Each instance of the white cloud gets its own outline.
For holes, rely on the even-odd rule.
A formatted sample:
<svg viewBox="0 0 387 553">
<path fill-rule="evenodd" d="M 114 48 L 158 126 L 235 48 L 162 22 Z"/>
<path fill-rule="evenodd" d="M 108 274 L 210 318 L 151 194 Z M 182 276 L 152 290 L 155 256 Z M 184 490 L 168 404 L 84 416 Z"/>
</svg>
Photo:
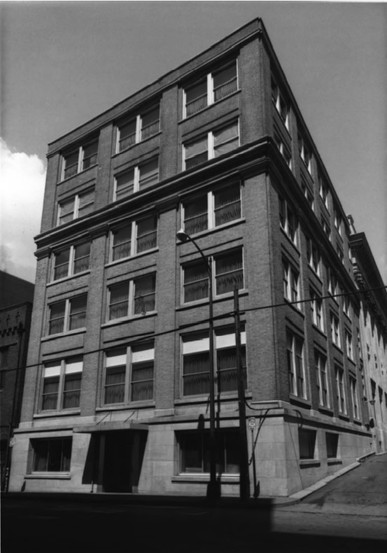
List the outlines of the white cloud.
<svg viewBox="0 0 387 553">
<path fill-rule="evenodd" d="M 31 281 L 35 281 L 36 260 L 34 256 L 35 246 L 33 238 L 39 233 L 41 220 L 45 179 L 45 164 L 37 155 L 31 155 L 21 152 L 13 152 L 2 138 L 0 138 L 0 176 L 1 180 L 0 197 L 0 269 L 19 277 Z"/>
</svg>

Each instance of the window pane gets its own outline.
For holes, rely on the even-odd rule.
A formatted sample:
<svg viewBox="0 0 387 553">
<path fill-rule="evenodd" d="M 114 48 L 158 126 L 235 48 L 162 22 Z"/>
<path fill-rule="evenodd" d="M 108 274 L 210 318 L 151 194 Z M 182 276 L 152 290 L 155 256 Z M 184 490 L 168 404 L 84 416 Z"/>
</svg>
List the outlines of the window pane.
<svg viewBox="0 0 387 553">
<path fill-rule="evenodd" d="M 64 156 L 64 179 L 68 178 L 74 175 L 78 172 L 78 159 L 79 151 L 77 148 L 77 150 L 69 154 Z"/>
<path fill-rule="evenodd" d="M 105 386 L 105 398 L 104 400 L 106 404 L 113 403 L 121 403 L 124 401 L 125 387 L 125 375 L 126 369 L 125 365 L 121 365 L 123 366 L 109 367 L 106 368 Z"/>
<path fill-rule="evenodd" d="M 129 147 L 135 143 L 136 139 L 136 118 L 131 121 L 127 122 L 123 124 L 119 127 L 119 152 Z"/>
<path fill-rule="evenodd" d="M 208 148 L 207 135 L 199 140 L 191 143 L 184 146 L 185 164 L 185 168 L 188 169 L 208 160 Z"/>
<path fill-rule="evenodd" d="M 193 264 L 184 267 L 184 301 L 185 303 L 205 298 L 207 298 L 209 293 L 209 280 L 208 271 L 204 264 L 201 260 L 200 262 Z"/>
<path fill-rule="evenodd" d="M 60 203 L 59 206 L 59 225 L 64 224 L 74 219 L 74 196 L 70 199 Z"/>
<path fill-rule="evenodd" d="M 134 363 L 132 365 L 132 374 L 131 397 L 132 401 L 148 400 L 153 398 L 153 360 L 152 362 Z"/>
<path fill-rule="evenodd" d="M 55 280 L 62 278 L 67 277 L 69 273 L 69 268 L 70 248 L 57 253 L 55 256 L 54 279 Z"/>
<path fill-rule="evenodd" d="M 135 280 L 135 299 L 134 314 L 144 314 L 150 311 L 155 311 L 155 275 L 147 275 L 147 276 L 139 278 Z"/>
<path fill-rule="evenodd" d="M 234 252 L 225 254 L 220 256 L 217 256 L 215 260 L 216 268 L 216 294 L 219 295 L 235 290 L 234 289 L 243 289 L 243 279 L 242 256 L 241 250 L 239 250 Z"/>
<path fill-rule="evenodd" d="M 137 253 L 139 253 L 150 249 L 156 247 L 157 243 L 157 232 L 156 227 L 157 223 L 155 215 L 144 219 L 142 219 L 137 222 Z"/>
<path fill-rule="evenodd" d="M 183 370 L 183 393 L 185 396 L 190 395 L 205 394 L 209 392 L 209 351 L 186 355 L 184 355 Z"/>
<path fill-rule="evenodd" d="M 86 314 L 87 294 L 71 299 L 70 304 L 70 313 L 69 330 L 73 330 L 75 329 L 84 327 L 86 323 Z"/>
<path fill-rule="evenodd" d="M 64 331 L 64 326 L 65 308 L 66 302 L 62 301 L 51 305 L 50 308 L 49 332 L 51 334 L 59 333 Z"/>
<path fill-rule="evenodd" d="M 110 292 L 109 319 L 109 321 L 117 318 L 124 317 L 128 316 L 128 305 L 129 283 L 130 282 L 126 281 L 125 282 L 114 285 L 109 288 Z"/>
<path fill-rule="evenodd" d="M 214 140 L 214 156 L 216 157 L 223 154 L 228 152 L 235 148 L 239 146 L 238 127 L 237 121 L 230 126 L 228 126 L 213 132 Z"/>
<path fill-rule="evenodd" d="M 232 62 L 234 63 L 224 68 L 213 74 L 214 88 L 214 99 L 215 101 L 219 100 L 224 97 L 233 92 L 237 89 L 237 82 L 236 63 Z"/>
<path fill-rule="evenodd" d="M 113 238 L 112 259 L 113 261 L 127 257 L 131 256 L 131 234 L 132 224 L 128 222 L 127 226 L 120 228 L 113 232 Z"/>
<path fill-rule="evenodd" d="M 37 471 L 44 472 L 48 471 L 63 472 L 68 472 L 70 468 L 72 438 L 57 438 L 53 439 L 31 440 L 32 447 L 34 452 L 33 471 Z"/>
<path fill-rule="evenodd" d="M 299 443 L 300 459 L 313 459 L 314 457 L 315 446 L 316 436 L 316 431 L 312 430 L 304 429 L 300 428 L 298 432 L 299 432 Z"/>
<path fill-rule="evenodd" d="M 98 141 L 93 141 L 95 142 L 90 143 L 83 148 L 83 170 L 84 170 L 96 164 L 97 162 Z"/>
<path fill-rule="evenodd" d="M 86 215 L 92 212 L 93 208 L 94 200 L 94 189 L 93 189 L 84 193 L 79 196 L 79 202 L 78 217 L 81 217 Z"/>
<path fill-rule="evenodd" d="M 159 106 L 158 106 L 144 114 L 141 118 L 142 120 L 141 139 L 144 140 L 149 137 L 155 134 L 159 131 Z"/>
<path fill-rule="evenodd" d="M 157 157 L 143 164 L 139 168 L 140 173 L 139 180 L 139 189 L 141 190 L 153 185 L 159 181 L 158 157 Z"/>
<path fill-rule="evenodd" d="M 84 271 L 89 269 L 90 243 L 86 243 L 75 246 L 74 251 L 74 274 Z"/>
<path fill-rule="evenodd" d="M 74 373 L 72 374 L 65 375 L 64 389 L 63 394 L 63 408 L 75 408 L 79 407 L 80 403 L 80 399 L 81 383 L 82 373 Z"/>
<path fill-rule="evenodd" d="M 204 459 L 203 442 L 204 436 L 198 432 L 192 432 L 190 433 L 185 433 L 179 437 L 179 442 L 181 450 L 181 472 L 190 473 L 200 473 L 204 472 Z"/>
<path fill-rule="evenodd" d="M 207 195 L 200 197 L 188 202 L 184 204 L 184 227 L 185 231 L 189 234 L 194 234 L 201 231 L 206 230 L 208 227 L 207 200 Z"/>
<path fill-rule="evenodd" d="M 239 219 L 241 215 L 240 187 L 239 184 L 234 186 L 223 189 L 214 193 L 215 208 L 215 225 L 218 226 L 233 220 Z"/>
<path fill-rule="evenodd" d="M 58 400 L 59 382 L 59 376 L 44 378 L 43 384 L 42 405 L 42 410 L 46 410 L 57 409 Z"/>
<path fill-rule="evenodd" d="M 207 105 L 207 78 L 204 79 L 187 88 L 185 91 L 186 97 L 186 115 L 189 116 L 206 107 Z"/>
<path fill-rule="evenodd" d="M 220 382 L 220 392 L 230 391 L 238 390 L 238 375 L 236 359 L 236 347 L 232 348 L 225 348 L 217 351 L 217 368 L 219 372 Z M 245 348 L 243 345 L 241 348 L 241 361 L 244 380 L 245 389 L 247 388 L 246 373 Z"/>
<path fill-rule="evenodd" d="M 115 177 L 115 199 L 118 200 L 131 194 L 133 194 L 134 188 L 134 168 L 133 168 Z"/>
</svg>

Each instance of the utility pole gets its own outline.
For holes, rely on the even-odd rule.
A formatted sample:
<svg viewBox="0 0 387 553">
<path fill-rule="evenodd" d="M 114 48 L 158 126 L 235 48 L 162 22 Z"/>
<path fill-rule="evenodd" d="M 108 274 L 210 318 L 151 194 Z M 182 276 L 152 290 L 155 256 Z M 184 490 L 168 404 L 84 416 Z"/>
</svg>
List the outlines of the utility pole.
<svg viewBox="0 0 387 553">
<path fill-rule="evenodd" d="M 247 432 L 246 423 L 245 391 L 244 378 L 242 365 L 241 352 L 240 324 L 239 305 L 239 299 L 238 290 L 234 289 L 234 305 L 235 327 L 236 353 L 236 358 L 238 381 L 239 424 L 240 440 L 240 499 L 245 500 L 249 499 L 250 495 L 249 470 Z"/>
</svg>

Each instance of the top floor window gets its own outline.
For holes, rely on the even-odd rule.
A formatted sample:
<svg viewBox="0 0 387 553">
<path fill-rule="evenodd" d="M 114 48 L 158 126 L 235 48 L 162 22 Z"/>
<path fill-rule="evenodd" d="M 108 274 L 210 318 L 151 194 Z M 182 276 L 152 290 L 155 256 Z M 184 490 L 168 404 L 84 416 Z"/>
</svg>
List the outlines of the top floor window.
<svg viewBox="0 0 387 553">
<path fill-rule="evenodd" d="M 271 83 L 272 95 L 272 99 L 273 103 L 283 122 L 286 128 L 289 129 L 289 109 L 288 104 L 285 100 L 281 91 L 274 78 L 272 77 Z"/>
<path fill-rule="evenodd" d="M 312 159 L 312 155 L 311 151 L 304 138 L 300 135 L 298 137 L 298 142 L 299 152 L 300 156 L 309 172 L 310 174 L 312 171 L 311 161 Z"/>
<path fill-rule="evenodd" d="M 89 168 L 97 163 L 98 143 L 98 139 L 94 139 L 86 144 L 80 146 L 62 155 L 62 166 L 61 181 Z"/>
<path fill-rule="evenodd" d="M 233 122 L 209 132 L 197 139 L 183 144 L 183 170 L 187 170 L 200 164 L 208 160 L 229 152 L 239 146 L 239 124 L 238 120 L 234 120 Z"/>
<path fill-rule="evenodd" d="M 319 194 L 325 207 L 328 209 L 329 207 L 328 201 L 329 191 L 327 184 L 325 183 L 321 177 L 319 179 Z"/>
<path fill-rule="evenodd" d="M 116 153 L 119 153 L 133 145 L 142 141 L 158 133 L 160 128 L 159 103 L 148 110 L 145 111 L 140 114 L 127 118 L 117 125 L 117 132 Z"/>
<path fill-rule="evenodd" d="M 283 230 L 296 247 L 297 245 L 297 236 L 298 222 L 296 217 L 293 211 L 288 204 L 283 198 L 279 197 L 279 211 L 280 225 Z"/>
<path fill-rule="evenodd" d="M 237 90 L 238 86 L 236 59 L 216 70 L 205 75 L 193 83 L 186 86 L 184 90 L 183 117 L 188 117 L 227 96 Z"/>
</svg>

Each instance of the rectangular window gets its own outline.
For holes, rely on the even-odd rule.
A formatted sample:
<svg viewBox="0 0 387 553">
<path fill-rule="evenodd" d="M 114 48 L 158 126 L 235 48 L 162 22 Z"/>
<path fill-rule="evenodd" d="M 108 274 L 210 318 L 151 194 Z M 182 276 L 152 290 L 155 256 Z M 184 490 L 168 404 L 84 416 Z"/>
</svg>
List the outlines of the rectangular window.
<svg viewBox="0 0 387 553">
<path fill-rule="evenodd" d="M 282 138 L 281 138 L 279 133 L 275 131 L 274 134 L 274 140 L 277 147 L 284 158 L 289 168 L 292 169 L 292 161 L 291 152 L 290 148 L 286 145 Z"/>
<path fill-rule="evenodd" d="M 311 301 L 310 303 L 311 307 L 312 321 L 314 325 L 322 331 L 324 331 L 325 326 L 324 324 L 323 309 L 321 297 L 312 289 L 310 289 L 310 295 Z"/>
<path fill-rule="evenodd" d="M 61 180 L 66 179 L 91 167 L 97 163 L 98 143 L 98 139 L 95 139 L 86 144 L 76 148 L 66 153 L 62 154 L 62 171 Z"/>
<path fill-rule="evenodd" d="M 111 234 L 111 260 L 114 261 L 121 259 L 127 258 L 156 247 L 157 243 L 157 221 L 155 216 L 153 215 L 135 221 L 128 221 L 125 225 L 113 230 Z"/>
<path fill-rule="evenodd" d="M 326 440 L 326 444 L 327 458 L 330 459 L 337 458 L 338 456 L 338 441 L 339 435 L 335 433 L 326 432 L 325 434 Z"/>
<path fill-rule="evenodd" d="M 130 280 L 126 280 L 112 285 L 108 287 L 109 302 L 108 307 L 108 320 L 112 320 L 125 317 L 129 317 L 155 311 L 155 274 L 149 274 Z"/>
<path fill-rule="evenodd" d="M 80 402 L 81 384 L 83 365 L 82 357 L 76 357 L 56 362 L 45 363 L 43 370 L 43 377 L 41 411 L 69 409 L 79 408 Z"/>
<path fill-rule="evenodd" d="M 338 212 L 336 208 L 334 211 L 334 225 L 337 230 L 339 235 L 342 236 L 342 218 L 340 214 Z"/>
<path fill-rule="evenodd" d="M 201 474 L 209 473 L 210 469 L 210 440 L 208 431 L 182 431 L 175 434 L 177 439 L 180 455 L 180 463 L 179 472 L 186 474 Z M 237 429 L 218 429 L 217 433 L 216 454 L 216 469 L 218 473 L 233 474 L 239 474 L 240 458 L 240 440 Z"/>
<path fill-rule="evenodd" d="M 158 133 L 160 129 L 160 115 L 159 117 L 160 107 L 158 104 L 145 111 L 138 115 L 133 116 L 124 120 L 117 125 L 117 138 L 116 153 L 121 152 L 137 143 L 138 143 Z"/>
<path fill-rule="evenodd" d="M 53 281 L 57 280 L 75 275 L 89 269 L 90 253 L 90 243 L 84 243 L 71 246 L 54 254 Z"/>
<path fill-rule="evenodd" d="M 159 159 L 157 155 L 156 157 L 150 159 L 137 166 L 131 168 L 115 176 L 114 181 L 114 202 L 129 196 L 138 191 L 149 187 L 159 182 Z"/>
<path fill-rule="evenodd" d="M 336 392 L 338 408 L 339 413 L 343 414 L 347 414 L 346 399 L 344 379 L 344 370 L 340 366 L 336 365 L 335 368 Z"/>
<path fill-rule="evenodd" d="M 329 190 L 327 185 L 324 181 L 320 175 L 319 180 L 319 194 L 321 199 L 324 206 L 328 209 L 329 205 L 328 202 Z"/>
<path fill-rule="evenodd" d="M 300 428 L 298 429 L 299 447 L 300 459 L 302 460 L 311 459 L 315 459 L 316 439 L 316 431 L 310 429 Z"/>
<path fill-rule="evenodd" d="M 327 235 L 328 239 L 331 239 L 331 231 L 329 223 L 328 223 L 324 217 L 321 217 L 321 225 L 324 232 Z"/>
<path fill-rule="evenodd" d="M 105 359 L 105 372 L 104 395 L 103 402 L 106 404 L 127 403 L 129 401 L 144 401 L 153 399 L 154 365 L 154 345 L 149 343 L 138 346 L 119 348 L 106 352 Z"/>
<path fill-rule="evenodd" d="M 328 292 L 330 295 L 335 296 L 337 292 L 338 282 L 335 274 L 333 270 L 329 267 L 327 267 L 327 288 Z"/>
<path fill-rule="evenodd" d="M 211 191 L 204 195 L 190 199 L 184 200 L 182 204 L 182 218 L 184 230 L 190 235 L 195 234 L 204 230 L 211 229 L 235 220 L 241 219 L 241 192 L 239 183 L 213 191 Z"/>
<path fill-rule="evenodd" d="M 307 256 L 308 264 L 319 277 L 321 273 L 321 256 L 318 248 L 313 241 L 308 237 L 306 242 L 307 252 Z"/>
<path fill-rule="evenodd" d="M 183 360 L 183 396 L 209 394 L 209 367 L 210 361 L 209 340 L 208 333 L 184 336 L 182 344 Z M 237 390 L 238 385 L 237 381 L 236 348 L 235 333 L 231 332 L 227 329 L 216 330 L 214 345 L 216 352 L 214 363 L 214 372 L 217 376 L 215 384 L 218 393 Z M 245 388 L 247 387 L 246 364 L 246 336 L 244 330 L 241 333 L 241 361 L 244 378 Z"/>
<path fill-rule="evenodd" d="M 347 357 L 353 360 L 353 353 L 352 334 L 347 330 L 345 330 L 345 344 Z"/>
<path fill-rule="evenodd" d="M 273 103 L 285 126 L 289 131 L 289 108 L 288 103 L 285 99 L 283 94 L 272 75 L 271 81 L 272 99 Z"/>
<path fill-rule="evenodd" d="M 298 242 L 297 237 L 298 221 L 293 211 L 287 202 L 280 197 L 279 198 L 279 212 L 280 226 L 285 233 L 292 242 L 296 247 Z"/>
<path fill-rule="evenodd" d="M 314 210 L 314 198 L 313 189 L 312 191 L 303 179 L 302 178 L 301 187 L 302 188 L 305 198 L 306 198 L 311 209 Z"/>
<path fill-rule="evenodd" d="M 233 61 L 216 70 L 205 75 L 193 83 L 188 85 L 184 89 L 184 109 L 183 118 L 188 117 L 210 105 L 235 92 L 238 88 L 237 77 L 237 71 L 236 60 Z"/>
<path fill-rule="evenodd" d="M 311 151 L 304 138 L 299 134 L 298 137 L 298 141 L 299 153 L 300 157 L 304 163 L 309 173 L 311 174 L 312 170 L 312 165 L 311 161 L 312 159 L 312 155 Z"/>
<path fill-rule="evenodd" d="M 350 385 L 351 400 L 352 404 L 353 416 L 355 419 L 359 419 L 359 412 L 358 395 L 357 382 L 356 378 L 355 378 L 351 376 L 349 377 Z"/>
<path fill-rule="evenodd" d="M 224 126 L 218 129 L 208 132 L 207 134 L 187 143 L 183 144 L 183 170 L 187 170 L 200 164 L 210 159 L 212 159 L 231 151 L 239 146 L 239 126 L 238 119 L 230 124 Z"/>
<path fill-rule="evenodd" d="M 332 342 L 341 349 L 341 340 L 340 327 L 339 318 L 335 315 L 332 312 L 330 316 L 331 328 L 331 334 Z"/>
<path fill-rule="evenodd" d="M 72 298 L 53 303 L 49 305 L 49 335 L 53 334 L 66 332 L 80 328 L 84 328 L 86 325 L 86 316 L 87 294 L 83 294 Z"/>
<path fill-rule="evenodd" d="M 316 380 L 319 397 L 319 404 L 324 407 L 330 407 L 328 384 L 327 367 L 326 357 L 316 350 L 315 353 Z"/>
<path fill-rule="evenodd" d="M 90 189 L 86 191 L 75 195 L 58 203 L 58 217 L 57 226 L 61 225 L 91 213 L 94 207 L 94 189 Z"/>
<path fill-rule="evenodd" d="M 300 299 L 300 289 L 299 274 L 297 270 L 285 259 L 283 259 L 283 274 L 284 294 L 284 298 L 295 305 L 294 305 L 297 309 L 301 309 L 301 304 L 296 304 Z"/>
<path fill-rule="evenodd" d="M 31 444 L 33 452 L 33 472 L 70 472 L 70 467 L 72 444 L 72 437 L 66 437 L 64 438 L 36 439 L 31 439 Z"/>
<path fill-rule="evenodd" d="M 289 387 L 290 393 L 299 397 L 306 398 L 306 392 L 305 375 L 304 362 L 303 339 L 296 335 L 288 329 L 287 332 L 287 360 L 289 380 Z"/>
</svg>

